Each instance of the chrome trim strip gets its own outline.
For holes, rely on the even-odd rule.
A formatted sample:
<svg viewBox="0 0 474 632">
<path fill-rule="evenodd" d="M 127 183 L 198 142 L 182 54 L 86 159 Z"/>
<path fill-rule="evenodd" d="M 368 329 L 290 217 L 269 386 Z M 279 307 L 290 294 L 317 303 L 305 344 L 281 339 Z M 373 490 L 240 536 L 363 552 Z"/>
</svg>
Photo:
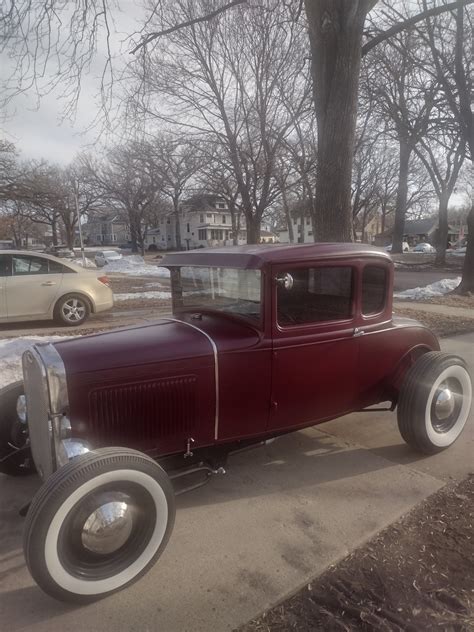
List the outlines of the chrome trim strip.
<svg viewBox="0 0 474 632">
<path fill-rule="evenodd" d="M 218 350 L 216 345 L 213 339 L 204 331 L 195 325 L 178 319 L 172 318 L 164 318 L 163 320 L 180 323 L 188 326 L 196 330 L 204 335 L 209 341 L 213 350 L 215 366 L 215 388 L 216 390 L 215 395 L 216 401 L 215 412 L 215 416 L 214 439 L 217 440 L 218 438 L 219 416 L 219 380 L 218 357 Z"/>
</svg>

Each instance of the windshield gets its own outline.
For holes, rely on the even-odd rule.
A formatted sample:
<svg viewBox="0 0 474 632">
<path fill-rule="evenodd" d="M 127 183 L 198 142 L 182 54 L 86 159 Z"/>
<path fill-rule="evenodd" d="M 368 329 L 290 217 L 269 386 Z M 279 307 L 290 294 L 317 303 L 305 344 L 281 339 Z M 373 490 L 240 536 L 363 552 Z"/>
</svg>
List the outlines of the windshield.
<svg viewBox="0 0 474 632">
<path fill-rule="evenodd" d="M 247 270 L 230 268 L 191 266 L 184 266 L 177 270 L 172 275 L 173 290 L 176 308 L 194 311 L 217 311 L 245 317 L 254 320 L 259 320 L 261 315 L 261 270 Z"/>
</svg>

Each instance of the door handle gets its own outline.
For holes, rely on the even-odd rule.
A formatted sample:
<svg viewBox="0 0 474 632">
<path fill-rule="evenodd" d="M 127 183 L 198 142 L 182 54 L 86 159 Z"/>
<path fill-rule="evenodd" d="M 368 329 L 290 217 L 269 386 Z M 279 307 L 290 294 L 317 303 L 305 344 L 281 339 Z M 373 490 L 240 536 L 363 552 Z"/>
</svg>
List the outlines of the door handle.
<svg viewBox="0 0 474 632">
<path fill-rule="evenodd" d="M 40 284 L 43 286 L 52 286 L 56 284 L 56 282 L 52 281 L 47 281 Z"/>
<path fill-rule="evenodd" d="M 360 337 L 364 335 L 366 333 L 363 330 L 357 327 L 356 327 L 353 332 L 353 337 Z"/>
</svg>

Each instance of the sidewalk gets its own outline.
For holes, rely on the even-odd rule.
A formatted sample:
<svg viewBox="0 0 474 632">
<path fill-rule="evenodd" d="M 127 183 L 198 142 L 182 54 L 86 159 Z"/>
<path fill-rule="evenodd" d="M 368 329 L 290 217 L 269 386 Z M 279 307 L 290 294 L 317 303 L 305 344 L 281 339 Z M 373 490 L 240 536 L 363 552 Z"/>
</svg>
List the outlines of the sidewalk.
<svg viewBox="0 0 474 632">
<path fill-rule="evenodd" d="M 398 309 L 429 312 L 441 314 L 447 316 L 457 316 L 465 318 L 470 318 L 474 319 L 474 310 L 468 308 L 456 307 L 445 305 L 431 303 L 427 303 L 408 301 L 396 301 L 392 304 L 395 311 Z"/>
</svg>

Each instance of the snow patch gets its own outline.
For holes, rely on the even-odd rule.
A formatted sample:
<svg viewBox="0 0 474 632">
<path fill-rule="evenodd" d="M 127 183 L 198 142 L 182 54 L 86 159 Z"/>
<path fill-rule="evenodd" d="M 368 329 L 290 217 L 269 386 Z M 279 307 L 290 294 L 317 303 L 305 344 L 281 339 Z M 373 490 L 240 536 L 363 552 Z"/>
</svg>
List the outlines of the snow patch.
<svg viewBox="0 0 474 632">
<path fill-rule="evenodd" d="M 394 298 L 403 299 L 409 299 L 417 301 L 427 299 L 445 294 L 454 290 L 461 282 L 461 276 L 454 279 L 443 279 L 429 285 L 406 290 L 401 292 L 394 293 Z"/>
<path fill-rule="evenodd" d="M 54 336 L 50 337 L 44 336 L 31 336 L 0 340 L 0 364 L 1 368 L 0 379 L 0 388 L 22 379 L 22 374 L 21 359 L 23 352 L 33 345 L 37 343 L 68 339 L 71 336 Z"/>
<path fill-rule="evenodd" d="M 106 273 L 119 273 L 134 276 L 155 276 L 163 278 L 167 278 L 170 277 L 170 271 L 166 268 L 161 267 L 149 264 L 139 255 L 132 255 L 121 258 L 123 259 L 110 262 L 101 269 Z"/>
<path fill-rule="evenodd" d="M 171 299 L 171 292 L 155 291 L 144 291 L 146 292 L 126 293 L 120 293 L 114 294 L 115 301 L 124 301 L 138 299 Z"/>
</svg>

